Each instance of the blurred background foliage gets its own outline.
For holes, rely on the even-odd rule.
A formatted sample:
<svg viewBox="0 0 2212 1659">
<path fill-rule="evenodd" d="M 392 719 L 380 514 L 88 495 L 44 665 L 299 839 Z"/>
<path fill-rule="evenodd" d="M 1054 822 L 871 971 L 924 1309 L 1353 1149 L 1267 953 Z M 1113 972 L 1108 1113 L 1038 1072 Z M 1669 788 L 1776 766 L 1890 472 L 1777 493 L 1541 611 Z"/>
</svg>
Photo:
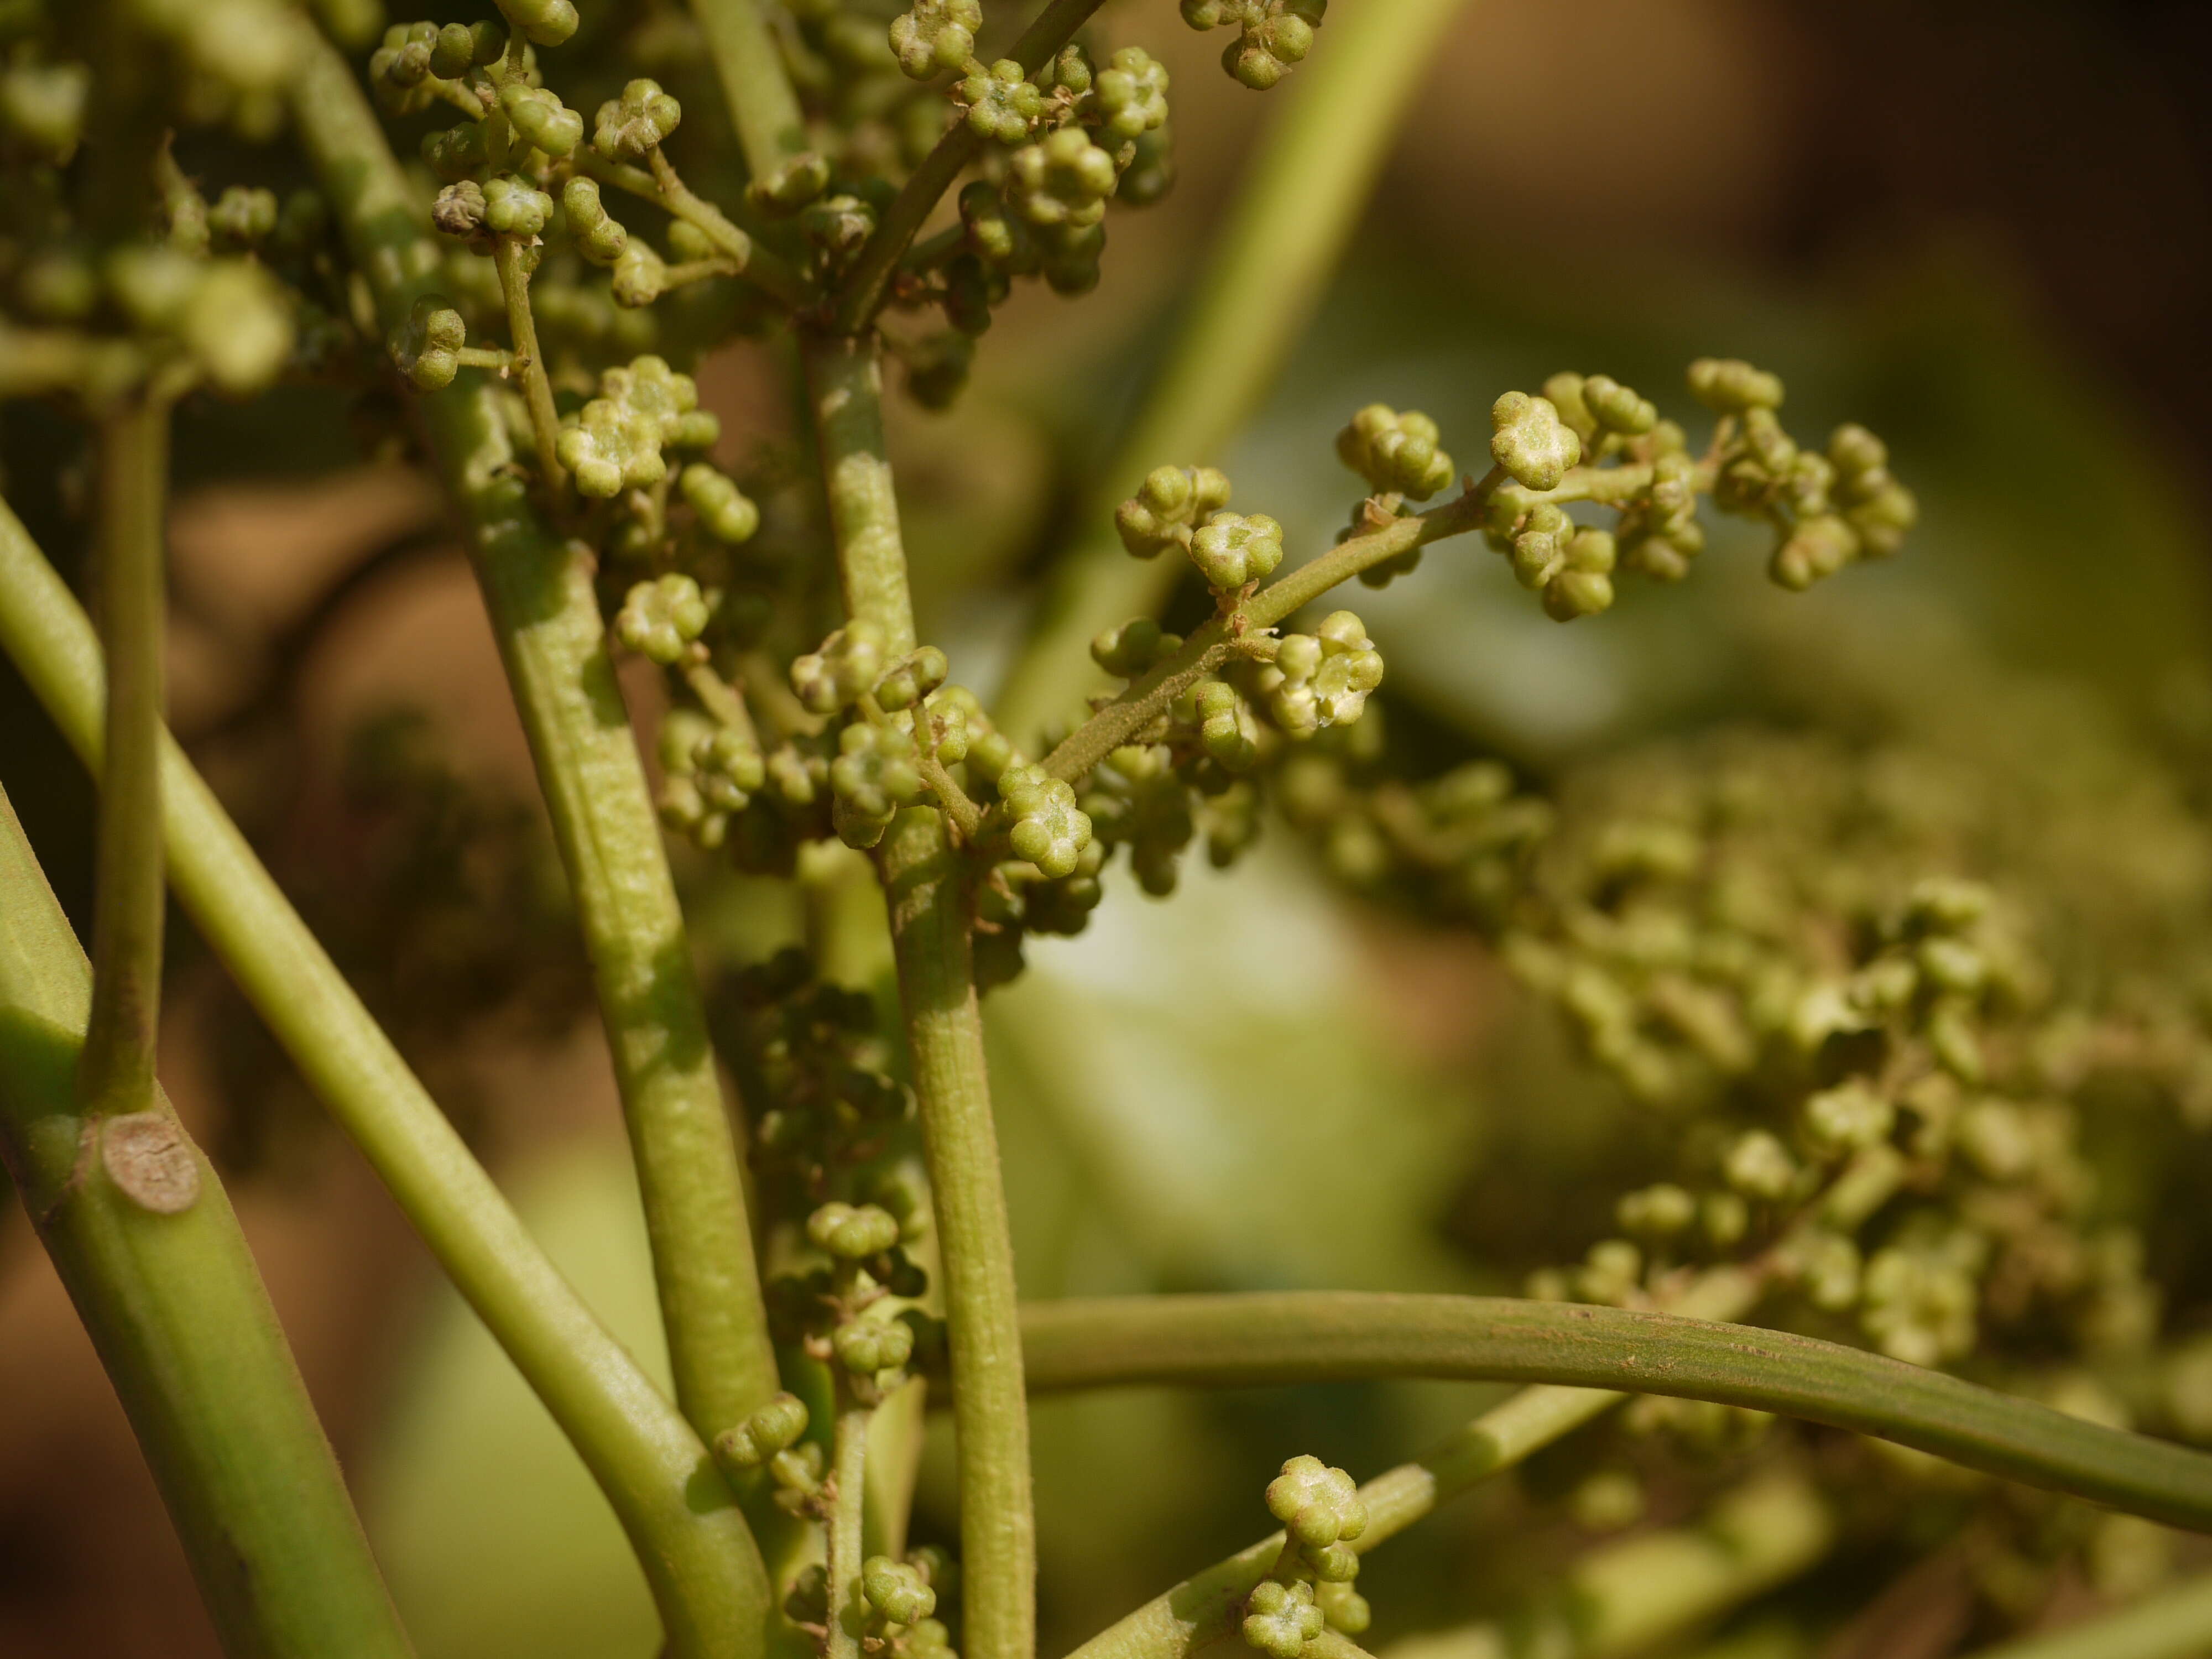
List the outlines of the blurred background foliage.
<svg viewBox="0 0 2212 1659">
<path fill-rule="evenodd" d="M 1391 665 L 1382 702 L 1395 739 L 1428 769 L 1486 753 L 1548 785 L 1626 745 L 1745 719 L 1897 740 L 2021 803 L 2055 869 L 2118 804 L 2097 758 L 2120 730 L 2196 755 L 2212 726 L 2203 374 L 2212 306 L 2211 116 L 2197 92 L 2212 28 L 2201 6 L 2049 0 L 1779 8 L 1740 0 L 1468 0 L 1348 260 L 1285 378 L 1224 464 L 1299 544 L 1325 545 L 1349 499 L 1329 440 L 1352 408 L 1378 398 L 1478 434 L 1492 397 L 1564 367 L 1606 370 L 1663 398 L 1692 355 L 1742 355 L 1782 373 L 1803 432 L 1854 417 L 1885 434 L 1925 514 L 1907 556 L 1785 603 L 1724 536 L 1685 586 L 1632 586 L 1613 615 L 1569 630 L 1547 622 L 1479 546 L 1433 549 L 1418 578 L 1358 602 Z M 1030 974 L 990 1002 L 993 1054 L 1024 1295 L 1295 1285 L 1498 1291 L 1605 1224 L 1500 1177 L 1548 1159 L 1564 1189 L 1603 1161 L 1619 1109 L 1476 944 L 1349 901 L 1287 835 L 1226 877 L 1192 869 L 1172 906 L 1120 884 L 1083 938 L 1031 943 Z M 419 479 L 359 456 L 342 406 L 303 392 L 180 428 L 174 533 L 173 720 L 325 939 L 496 1168 L 557 1261 L 649 1364 L 659 1338 L 614 1096 L 514 720 L 466 569 Z M 180 926 L 162 1071 L 178 1103 L 235 1173 L 241 1210 L 425 1659 L 649 1652 L 650 1605 L 581 1468 Z M 1159 0 L 1115 0 L 1176 55 L 1180 185 L 1159 213 L 1121 222 L 1094 299 L 1023 298 L 983 344 L 974 390 L 949 416 L 898 410 L 893 442 L 927 634 L 986 684 L 1170 318 L 1261 118 Z M 1041 1405 L 1036 1419 L 1047 1649 L 1055 1651 L 1260 1528 L 1259 1489 L 1291 1450 L 1371 1473 L 1469 1413 L 1477 1390 L 1412 1384 L 1187 1398 L 1139 1394 Z M 122 1419 L 20 1214 L 0 1218 L 0 1653 L 184 1656 L 215 1650 Z M 1547 1478 L 1540 1463 L 1377 1555 L 1364 1581 L 1382 1638 L 1497 1607 L 1561 1531 L 1547 1521 L 1501 1558 L 1474 1550 Z M 88 911 L 89 788 L 9 672 L 0 666 L 0 771 L 73 917 Z M 82 435 L 19 406 L 0 434 L 7 494 L 58 560 L 76 556 Z M 682 871 L 710 970 L 754 959 L 799 931 L 789 897 L 691 861 Z M 786 368 L 776 347 L 742 345 L 702 369 L 732 447 L 790 442 Z M 932 1446 L 917 1535 L 949 1536 L 949 1465 Z M 882 965 L 861 953 L 832 971 L 875 984 Z M 1067 401 L 1069 364 L 1097 394 Z M 1132 1480 L 1139 1455 L 1173 1480 Z"/>
</svg>

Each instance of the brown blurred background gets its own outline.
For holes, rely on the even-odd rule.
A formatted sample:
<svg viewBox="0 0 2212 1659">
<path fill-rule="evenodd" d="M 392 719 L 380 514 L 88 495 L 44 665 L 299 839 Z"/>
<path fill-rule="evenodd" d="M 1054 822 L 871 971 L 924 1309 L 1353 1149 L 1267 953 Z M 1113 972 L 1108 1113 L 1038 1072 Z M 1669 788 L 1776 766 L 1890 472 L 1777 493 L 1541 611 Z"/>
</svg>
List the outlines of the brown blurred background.
<svg viewBox="0 0 2212 1659">
<path fill-rule="evenodd" d="M 1420 360 L 1434 332 L 1484 361 L 1643 332 L 1662 338 L 1677 305 L 1711 328 L 1739 311 L 1766 338 L 1796 318 L 1803 355 L 1847 354 L 1905 315 L 1935 316 L 2040 363 L 2033 396 L 2055 386 L 2129 460 L 2161 480 L 2163 510 L 2200 562 L 2196 525 L 2212 504 L 2212 12 L 2201 0 L 1980 0 L 1980 3 L 1753 4 L 1753 0 L 1473 0 L 1418 102 L 1348 267 L 1346 285 L 1317 325 L 1315 358 L 1386 349 L 1392 361 Z M 471 586 L 442 537 L 434 495 L 403 470 L 357 466 L 305 483 L 266 472 L 250 417 L 206 416 L 179 441 L 174 724 L 377 1009 L 502 1171 L 514 1170 L 587 1286 L 623 1280 L 619 1252 L 592 1231 L 599 1188 L 569 1180 L 558 1150 L 583 1147 L 592 1159 L 619 1143 L 614 1096 L 527 793 L 528 766 Z M 240 1206 L 313 1391 L 343 1455 L 374 1492 L 371 1520 L 404 1592 L 471 1602 L 467 1584 L 442 1584 L 409 1518 L 435 1506 L 434 1462 L 466 1436 L 424 1394 L 499 1420 L 512 1397 L 484 1381 L 422 1252 L 363 1166 L 333 1134 L 265 1045 L 218 969 L 179 927 L 161 1071 L 181 1109 L 237 1174 Z M 185 1572 L 114 1401 L 19 1212 L 0 1211 L 0 1655 L 185 1659 L 215 1650 Z M 1076 307 L 1028 298 L 984 343 L 981 386 L 1005 395 L 951 425 L 905 416 L 894 437 L 903 483 L 923 517 L 949 501 L 988 502 L 997 530 L 970 577 L 1012 580 L 1030 568 L 1064 529 L 1055 518 L 1094 453 L 1112 400 L 1072 417 L 1030 414 L 1037 352 L 1077 353 L 1110 386 L 1155 340 L 1267 106 L 1230 83 L 1162 0 L 1121 0 L 1103 15 L 1109 39 L 1141 40 L 1170 64 L 1182 173 L 1176 193 L 1152 216 L 1117 220 L 1100 295 Z M 88 915 L 89 792 L 11 672 L 0 666 L 0 776 L 81 925 Z M 425 1652 L 484 1654 L 645 1651 L 635 1643 L 635 1586 L 611 1577 L 604 1635 L 550 1604 L 546 1633 L 514 1615 L 528 1560 L 509 1560 L 479 1634 L 465 1607 L 432 1613 Z M 76 558 L 75 439 L 52 416 L 15 408 L 0 429 L 8 493 L 59 563 Z M 754 347 L 702 372 L 737 449 L 781 418 L 772 355 Z M 1157 1548 L 1132 1545 L 1126 1577 L 1085 1585 L 1048 1607 L 1048 1626 L 1073 1636 L 1176 1550 L 1214 1537 L 1197 1516 Z M 1374 947 L 1400 981 L 1462 992 L 1483 981 L 1468 955 L 1387 939 Z M 1444 1017 L 1400 1021 L 1416 1049 L 1447 1066 L 1474 1039 L 1463 999 Z M 303 472 L 344 458 L 343 412 L 315 404 L 274 418 L 311 418 L 326 430 L 279 453 Z M 1038 1218 L 1084 1197 L 1042 1176 L 1017 1183 L 1030 1237 L 1079 1237 Z M 1309 417 L 1294 383 L 1261 423 L 1327 429 L 1334 405 Z M 744 945 L 763 925 L 713 905 L 702 933 Z M 1048 1571 L 1054 1547 L 1080 1533 L 1047 1485 Z M 2191 596 L 2209 572 L 2170 572 L 2165 591 Z M 2112 550 L 2090 536 L 2072 546 L 2090 570 Z M 376 902 L 395 883 L 417 896 L 399 908 Z M 2073 504 L 2092 527 L 2112 503 Z M 1378 315 L 1372 296 L 1418 296 Z"/>
</svg>

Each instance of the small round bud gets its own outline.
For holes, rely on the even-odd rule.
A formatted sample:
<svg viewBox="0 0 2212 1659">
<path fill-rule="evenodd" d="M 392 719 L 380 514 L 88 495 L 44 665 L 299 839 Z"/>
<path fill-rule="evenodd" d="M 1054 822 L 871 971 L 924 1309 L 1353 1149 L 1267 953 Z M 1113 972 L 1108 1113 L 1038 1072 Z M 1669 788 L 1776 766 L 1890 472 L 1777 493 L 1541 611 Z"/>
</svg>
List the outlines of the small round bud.
<svg viewBox="0 0 2212 1659">
<path fill-rule="evenodd" d="M 807 1428 L 810 1415 L 804 1402 L 790 1393 L 780 1392 L 739 1424 L 717 1436 L 714 1449 L 724 1462 L 743 1469 L 754 1469 L 798 1443 Z"/>
<path fill-rule="evenodd" d="M 1691 392 L 1705 405 L 1719 412 L 1741 414 L 1753 409 L 1777 410 L 1784 401 L 1784 388 L 1779 378 L 1740 359 L 1700 358 L 1689 366 L 1688 381 Z"/>
<path fill-rule="evenodd" d="M 1314 1602 L 1314 1586 L 1302 1580 L 1287 1584 L 1272 1578 L 1261 1581 L 1248 1598 L 1241 1630 L 1246 1644 L 1274 1659 L 1299 1659 L 1306 1644 L 1321 1636 L 1326 1625 L 1322 1610 Z"/>
<path fill-rule="evenodd" d="M 982 22 L 981 0 L 915 0 L 910 9 L 891 21 L 889 29 L 889 42 L 902 71 L 915 80 L 929 80 L 940 73 L 961 70 L 974 56 L 975 33 Z"/>
<path fill-rule="evenodd" d="M 1313 1550 L 1358 1538 L 1366 1528 L 1367 1514 L 1351 1475 L 1340 1468 L 1334 1468 L 1310 1455 L 1301 1455 L 1288 1460 L 1267 1491 L 1267 1503 L 1271 1513 L 1302 1546 Z"/>
<path fill-rule="evenodd" d="M 434 391 L 452 384 L 459 369 L 457 353 L 465 343 L 465 324 L 461 315 L 443 295 L 428 295 L 417 297 L 406 320 L 395 331 L 388 345 L 392 360 L 404 378 L 419 391 Z"/>
<path fill-rule="evenodd" d="M 705 462 L 694 462 L 685 466 L 678 480 L 681 494 L 708 532 L 723 544 L 735 545 L 749 540 L 757 531 L 760 517 L 757 507 L 740 491 L 736 483 Z"/>
<path fill-rule="evenodd" d="M 1492 410 L 1493 434 L 1491 446 L 1493 459 L 1524 488 L 1545 491 L 1556 488 L 1568 469 L 1578 464 L 1582 457 L 1581 440 L 1561 420 L 1556 408 L 1547 399 L 1510 391 L 1498 398 Z"/>
<path fill-rule="evenodd" d="M 890 1624 L 912 1626 L 932 1616 L 937 1606 L 937 1595 L 924 1573 L 915 1565 L 879 1555 L 866 1559 L 861 1570 L 861 1595 L 875 1613 Z"/>
<path fill-rule="evenodd" d="M 653 80 L 640 77 L 627 82 L 619 98 L 603 102 L 596 113 L 592 144 L 597 152 L 610 159 L 641 161 L 676 131 L 682 118 L 681 105 Z"/>
<path fill-rule="evenodd" d="M 562 44 L 574 33 L 580 19 L 573 0 L 499 0 L 500 9 L 513 27 L 534 46 L 550 46 Z"/>
<path fill-rule="evenodd" d="M 687 574 L 672 571 L 655 580 L 633 585 L 614 623 L 614 631 L 625 647 L 662 665 L 672 665 L 682 659 L 691 642 L 697 639 L 709 621 L 709 608 L 695 579 Z"/>
<path fill-rule="evenodd" d="M 912 1327 L 902 1322 L 863 1319 L 840 1326 L 831 1335 L 832 1348 L 841 1367 L 857 1376 L 868 1376 L 906 1365 L 914 1352 L 915 1337 Z"/>
<path fill-rule="evenodd" d="M 1225 511 L 1215 514 L 1193 533 L 1189 545 L 1190 558 L 1212 586 L 1221 592 L 1233 592 L 1272 574 L 1283 558 L 1282 526 L 1267 514 L 1241 515 Z"/>
</svg>

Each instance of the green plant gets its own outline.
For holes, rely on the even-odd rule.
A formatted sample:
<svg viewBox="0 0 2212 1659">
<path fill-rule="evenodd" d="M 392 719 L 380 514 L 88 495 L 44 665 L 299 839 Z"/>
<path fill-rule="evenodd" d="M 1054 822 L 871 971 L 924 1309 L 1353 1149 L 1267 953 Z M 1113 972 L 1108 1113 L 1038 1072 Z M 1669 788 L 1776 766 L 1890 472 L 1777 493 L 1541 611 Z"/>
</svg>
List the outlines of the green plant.
<svg viewBox="0 0 2212 1659">
<path fill-rule="evenodd" d="M 53 399 L 98 433 L 98 641 L 11 514 L 0 513 L 0 640 L 102 784 L 89 1000 L 74 947 L 11 817 L 0 838 L 0 1147 L 133 1413 L 226 1639 L 241 1654 L 406 1650 L 211 1170 L 155 1087 L 162 876 L 583 1457 L 636 1547 L 675 1653 L 1028 1658 L 1036 1650 L 1027 1398 L 1034 1389 L 1443 1375 L 1524 1384 L 1434 1454 L 1364 1486 L 1295 1455 L 1267 1490 L 1285 1530 L 1133 1613 L 1079 1650 L 1159 1659 L 1233 1638 L 1279 1658 L 1344 1659 L 1369 1627 L 1365 1554 L 1443 1499 L 1592 1424 L 1624 1401 L 1630 1426 L 1721 1472 L 1692 1480 L 1704 1521 L 1606 1547 L 1576 1567 L 1566 1602 L 1479 1636 L 1492 1652 L 1626 1650 L 1734 1605 L 1818 1559 L 1838 1506 L 1787 1444 L 1744 1475 L 1767 1413 L 1836 1426 L 2148 1518 L 2212 1530 L 2212 1460 L 2118 1420 L 2203 1437 L 2202 1352 L 2164 1342 L 2142 1237 L 2090 1194 L 2081 1103 L 2122 1087 L 2152 1103 L 2163 1132 L 2200 1113 L 2206 1057 L 2182 943 L 2114 928 L 2125 972 L 2083 971 L 2038 946 L 2069 931 L 2034 882 L 1965 880 L 1972 831 L 1883 793 L 1863 757 L 1756 745 L 1607 773 L 1555 806 L 1490 762 L 1403 776 L 1380 736 L 1385 661 L 1346 609 L 1314 614 L 1354 578 L 1373 587 L 1411 575 L 1431 544 L 1479 534 L 1561 623 L 1588 618 L 1631 576 L 1674 581 L 1704 548 L 1702 501 L 1771 532 L 1770 575 L 1793 591 L 1899 550 L 1916 516 L 1874 434 L 1800 443 L 1773 374 L 1729 358 L 1692 364 L 1688 386 L 1711 421 L 1701 445 L 1651 400 L 1604 374 L 1502 391 L 1486 432 L 1370 404 L 1338 443 L 1351 520 L 1333 548 L 1306 558 L 1210 464 L 1296 337 L 1415 68 L 1451 16 L 1437 0 L 1329 20 L 1320 0 L 1188 0 L 1194 27 L 1229 30 L 1224 67 L 1301 100 L 1273 137 L 1176 344 L 994 709 L 918 634 L 884 423 L 884 363 L 919 404 L 956 398 L 994 311 L 1021 278 L 1077 295 L 1097 282 L 1112 205 L 1145 206 L 1170 178 L 1167 72 L 1139 45 L 1091 49 L 1092 0 L 1050 0 L 1018 33 L 970 0 L 921 0 L 895 19 L 824 1 L 696 0 L 696 27 L 727 103 L 736 155 L 643 73 L 648 33 L 564 0 L 503 0 L 501 21 L 398 23 L 326 0 L 319 31 L 273 0 L 184 9 L 112 0 L 85 19 L 21 7 L 5 23 L 6 279 L 0 392 Z M 1620 1200 L 1617 1234 L 1532 1278 L 1528 1299 L 1261 1295 L 1018 1307 L 978 998 L 1020 971 L 1025 939 L 1080 931 L 1127 849 L 1147 893 L 1200 838 L 1227 866 L 1268 814 L 1311 839 L 1338 877 L 1490 939 L 1668 1137 Z M 406 390 L 402 420 L 463 530 L 554 827 L 623 1097 L 675 1380 L 665 1400 L 556 1274 L 161 727 L 162 507 L 173 415 L 204 398 L 247 399 L 286 382 Z M 738 977 L 721 1032 L 747 1133 L 726 1101 L 665 835 L 744 871 L 793 879 L 826 842 L 866 852 L 887 902 L 897 1034 L 802 952 Z M 708 459 L 724 434 L 679 365 L 734 336 L 772 342 L 806 413 L 806 487 Z M 2124 1521 L 1911 1473 L 2013 1559 L 2125 1554 Z M 907 1550 L 904 1508 L 931 1381 L 950 1380 L 957 1446 L 961 1551 Z M 211 204 L 177 159 L 179 134 L 213 123 L 310 171 L 281 202 L 268 186 L 228 183 Z M 656 789 L 615 676 L 618 653 L 658 672 L 672 707 L 657 735 Z M 2123 1615 L 2115 1654 L 2206 1630 L 2201 1592 Z M 1635 1482 L 1609 1464 L 1576 1484 L 1596 1530 L 1634 1508 Z M 1204 595 L 1181 635 L 1164 607 L 1190 571 Z M 403 164 L 391 131 L 435 118 Z"/>
</svg>

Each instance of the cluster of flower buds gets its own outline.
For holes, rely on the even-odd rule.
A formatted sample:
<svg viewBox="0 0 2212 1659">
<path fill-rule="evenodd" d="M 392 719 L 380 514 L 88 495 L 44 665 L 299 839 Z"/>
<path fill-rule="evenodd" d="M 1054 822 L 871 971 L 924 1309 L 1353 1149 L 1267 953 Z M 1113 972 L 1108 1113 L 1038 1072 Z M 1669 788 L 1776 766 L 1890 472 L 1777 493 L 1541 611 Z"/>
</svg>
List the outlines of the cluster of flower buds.
<svg viewBox="0 0 2212 1659">
<path fill-rule="evenodd" d="M 1265 1493 L 1268 1509 L 1285 1530 L 1285 1541 L 1274 1567 L 1247 1597 L 1241 1631 L 1246 1644 L 1274 1659 L 1297 1659 L 1308 1644 L 1330 1628 L 1353 1638 L 1364 1633 L 1370 1624 L 1370 1609 L 1353 1587 L 1361 1560 L 1352 1544 L 1367 1530 L 1368 1512 L 1349 1474 L 1309 1455 L 1287 1460 Z"/>
<path fill-rule="evenodd" d="M 1230 26 L 1239 31 L 1223 52 L 1224 69 L 1244 86 L 1261 92 L 1273 88 L 1309 53 L 1326 9 L 1327 0 L 1182 0 L 1181 13 L 1188 26 L 1201 32 Z"/>
</svg>

